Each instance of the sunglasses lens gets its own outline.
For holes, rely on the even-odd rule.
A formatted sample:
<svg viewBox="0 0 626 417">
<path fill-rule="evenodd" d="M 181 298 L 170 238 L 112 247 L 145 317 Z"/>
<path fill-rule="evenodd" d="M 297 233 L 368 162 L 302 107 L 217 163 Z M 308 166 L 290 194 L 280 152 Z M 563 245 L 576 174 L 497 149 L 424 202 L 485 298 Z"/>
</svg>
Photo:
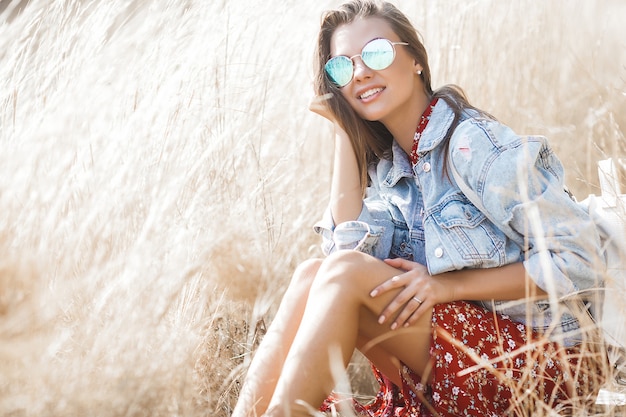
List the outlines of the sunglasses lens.
<svg viewBox="0 0 626 417">
<path fill-rule="evenodd" d="M 395 57 L 393 46 L 387 39 L 375 39 L 365 45 L 362 51 L 361 56 L 364 63 L 370 68 L 374 70 L 382 70 L 390 66 Z"/>
<path fill-rule="evenodd" d="M 351 81 L 353 73 L 353 63 L 348 57 L 344 56 L 336 56 L 327 61 L 324 68 L 326 73 L 330 80 L 334 83 L 339 87 L 342 87 L 346 85 Z"/>
</svg>

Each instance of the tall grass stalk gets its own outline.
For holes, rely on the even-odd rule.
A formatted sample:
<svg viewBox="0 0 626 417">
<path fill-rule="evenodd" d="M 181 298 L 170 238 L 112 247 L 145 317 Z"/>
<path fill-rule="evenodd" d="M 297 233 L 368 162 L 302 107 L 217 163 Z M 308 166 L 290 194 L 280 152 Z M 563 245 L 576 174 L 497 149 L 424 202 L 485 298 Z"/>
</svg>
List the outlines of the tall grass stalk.
<svg viewBox="0 0 626 417">
<path fill-rule="evenodd" d="M 311 96 L 313 46 L 321 11 L 340 2 L 163 1 L 5 0 L 0 2 L 0 312 L 0 414 L 16 416 L 229 415 L 244 372 L 296 264 L 309 257 L 321 255 L 310 227 L 324 210 L 331 171 L 332 128 L 306 109 Z M 568 182 L 579 198 L 596 190 L 595 161 L 605 155 L 624 155 L 624 127 L 626 123 L 626 53 L 622 26 L 626 9 L 620 1 L 499 2 L 494 0 L 446 1 L 399 4 L 421 30 L 431 57 L 435 86 L 452 81 L 465 87 L 471 100 L 522 133 L 547 134 L 570 171 Z M 371 388 L 357 359 L 351 369 L 357 393 Z"/>
</svg>

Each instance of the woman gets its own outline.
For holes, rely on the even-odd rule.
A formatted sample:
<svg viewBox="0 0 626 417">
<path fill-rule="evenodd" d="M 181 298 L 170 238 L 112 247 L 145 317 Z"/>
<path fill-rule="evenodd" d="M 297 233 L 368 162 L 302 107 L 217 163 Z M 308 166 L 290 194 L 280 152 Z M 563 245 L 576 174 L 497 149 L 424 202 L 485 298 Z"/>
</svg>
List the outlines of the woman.
<svg viewBox="0 0 626 417">
<path fill-rule="evenodd" d="M 500 415 L 567 407 L 573 397 L 593 396 L 598 384 L 598 373 L 591 369 L 602 361 L 599 354 L 580 355 L 585 306 L 575 294 L 596 287 L 598 279 L 599 240 L 595 228 L 562 187 L 563 168 L 542 137 L 521 137 L 468 103 L 460 89 L 450 86 L 432 91 L 426 50 L 408 19 L 391 4 L 356 0 L 324 14 L 318 41 L 316 93 L 321 98 L 311 108 L 336 124 L 334 167 L 329 212 L 315 228 L 324 238 L 327 259 L 306 261 L 296 271 L 275 318 L 252 362 L 234 416 L 301 416 L 319 407 L 326 411 L 338 398 L 328 397 L 336 383 L 336 363 L 345 367 L 356 347 L 367 356 L 382 387 L 375 401 L 365 406 L 353 402 L 359 414 L 375 416 Z M 471 191 L 462 191 L 462 181 Z"/>
</svg>

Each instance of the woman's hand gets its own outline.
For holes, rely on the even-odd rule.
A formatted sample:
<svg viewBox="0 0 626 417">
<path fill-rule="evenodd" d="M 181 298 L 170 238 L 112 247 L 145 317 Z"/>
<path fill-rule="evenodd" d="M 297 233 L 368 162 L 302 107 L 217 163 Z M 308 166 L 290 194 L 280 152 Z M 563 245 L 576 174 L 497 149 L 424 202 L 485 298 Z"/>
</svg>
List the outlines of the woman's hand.
<svg viewBox="0 0 626 417">
<path fill-rule="evenodd" d="M 312 98 L 309 104 L 309 110 L 325 118 L 334 123 L 336 123 L 335 117 L 330 110 L 326 102 L 333 95 L 329 93 L 325 95 L 320 96 L 316 96 Z"/>
<path fill-rule="evenodd" d="M 407 327 L 416 321 L 422 313 L 427 311 L 437 304 L 454 300 L 452 289 L 431 276 L 424 265 L 399 258 L 384 260 L 389 265 L 406 272 L 393 277 L 372 290 L 370 296 L 374 297 L 394 289 L 401 289 L 397 296 L 386 306 L 379 317 L 379 323 L 383 325 L 390 317 L 397 316 L 391 325 L 392 330 L 401 327 Z"/>
</svg>

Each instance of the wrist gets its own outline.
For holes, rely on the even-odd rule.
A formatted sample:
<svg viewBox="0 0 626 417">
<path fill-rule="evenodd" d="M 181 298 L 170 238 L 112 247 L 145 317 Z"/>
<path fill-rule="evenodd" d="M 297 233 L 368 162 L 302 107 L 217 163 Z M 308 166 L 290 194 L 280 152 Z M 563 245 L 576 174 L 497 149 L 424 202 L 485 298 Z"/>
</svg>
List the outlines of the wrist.
<svg viewBox="0 0 626 417">
<path fill-rule="evenodd" d="M 444 287 L 444 291 L 442 292 L 445 296 L 445 300 L 440 301 L 442 302 L 452 302 L 467 299 L 463 295 L 463 280 L 456 276 L 462 271 L 451 271 L 439 274 L 433 277 Z"/>
</svg>

